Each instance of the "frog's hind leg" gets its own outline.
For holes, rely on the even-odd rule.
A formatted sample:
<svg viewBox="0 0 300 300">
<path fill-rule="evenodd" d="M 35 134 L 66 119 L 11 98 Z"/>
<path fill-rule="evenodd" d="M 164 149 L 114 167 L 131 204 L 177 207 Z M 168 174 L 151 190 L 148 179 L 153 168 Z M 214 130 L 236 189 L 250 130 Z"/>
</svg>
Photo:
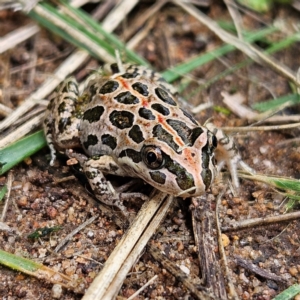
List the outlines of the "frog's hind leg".
<svg viewBox="0 0 300 300">
<path fill-rule="evenodd" d="M 55 96 L 51 99 L 47 108 L 43 125 L 46 137 L 51 153 L 51 161 L 50 163 L 52 166 L 56 158 L 56 149 L 63 150 L 76 147 L 80 145 L 79 132 L 78 133 L 80 118 L 80 113 L 76 111 L 76 106 L 78 102 L 78 98 L 79 94 L 78 89 L 78 85 L 75 79 L 71 77 L 65 80 L 59 87 L 56 92 Z"/>
</svg>

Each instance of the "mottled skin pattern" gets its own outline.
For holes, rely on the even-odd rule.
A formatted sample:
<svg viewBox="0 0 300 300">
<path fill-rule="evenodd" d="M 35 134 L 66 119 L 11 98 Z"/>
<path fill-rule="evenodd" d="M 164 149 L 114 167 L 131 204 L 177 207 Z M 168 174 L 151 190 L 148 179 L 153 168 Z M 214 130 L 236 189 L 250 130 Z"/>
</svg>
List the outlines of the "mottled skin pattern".
<svg viewBox="0 0 300 300">
<path fill-rule="evenodd" d="M 215 130 L 216 135 L 223 141 L 218 147 L 219 160 L 225 160 L 227 164 L 232 164 L 231 173 L 236 179 L 236 150 L 233 143 L 220 131 L 216 130 L 209 124 L 209 130 L 205 127 L 199 125 L 193 117 L 179 107 L 172 87 L 163 80 L 159 74 L 145 68 L 136 66 L 126 66 L 125 72 L 120 73 L 115 63 L 111 68 L 113 75 L 92 74 L 88 79 L 83 93 L 79 95 L 75 79 L 71 78 L 65 81 L 49 104 L 45 118 L 44 127 L 52 158 L 51 162 L 53 165 L 56 150 L 65 151 L 68 156 L 77 158 L 81 165 L 97 198 L 105 203 L 118 206 L 121 210 L 126 211 L 122 203 L 122 198 L 126 198 L 124 194 L 117 194 L 104 175 L 108 173 L 123 176 L 137 177 L 142 179 L 159 190 L 177 196 L 186 197 L 202 195 L 211 184 L 215 176 L 214 151 L 217 146 L 217 139 L 211 131 Z M 85 155 L 72 151 L 78 148 L 82 148 Z"/>
</svg>

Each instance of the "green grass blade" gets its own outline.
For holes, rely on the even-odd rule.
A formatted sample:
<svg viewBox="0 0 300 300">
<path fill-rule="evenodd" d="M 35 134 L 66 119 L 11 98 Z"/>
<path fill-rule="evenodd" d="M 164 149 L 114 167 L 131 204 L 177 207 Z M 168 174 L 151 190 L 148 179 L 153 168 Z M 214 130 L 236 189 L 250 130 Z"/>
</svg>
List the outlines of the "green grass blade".
<svg viewBox="0 0 300 300">
<path fill-rule="evenodd" d="M 296 295 L 300 293 L 300 284 L 294 284 L 276 296 L 273 300 L 286 300 L 293 299 Z"/>
<path fill-rule="evenodd" d="M 82 289 L 85 286 L 81 284 L 80 280 L 72 281 L 72 278 L 61 273 L 54 271 L 54 270 L 34 261 L 2 250 L 0 250 L 0 264 L 1 264 L 9 268 L 35 277 L 41 279 L 45 280 L 52 283 L 57 283 L 68 289 L 70 289 L 76 292 L 83 293 Z"/>
<path fill-rule="evenodd" d="M 171 82 L 177 79 L 181 76 L 190 72 L 196 68 L 209 62 L 230 52 L 236 49 L 231 45 L 225 45 L 221 47 L 209 52 L 210 53 L 203 54 L 183 63 L 176 66 L 162 73 L 163 76 L 166 81 Z M 277 29 L 273 27 L 270 27 L 251 34 L 250 33 L 246 40 L 251 43 L 261 39 L 267 35 L 275 32 Z"/>
<path fill-rule="evenodd" d="M 43 265 L 35 262 L 26 258 L 1 250 L 0 251 L 0 264 L 1 264 L 15 270 L 28 274 L 32 274 L 32 272 L 36 272 L 39 269 L 43 267 Z"/>
<path fill-rule="evenodd" d="M 295 179 L 286 177 L 280 177 L 263 175 L 257 174 L 249 175 L 241 173 L 238 173 L 240 177 L 258 181 L 266 183 L 278 189 L 283 190 L 297 196 L 300 192 L 300 180 Z"/>
<path fill-rule="evenodd" d="M 2 187 L 0 191 L 0 203 L 2 201 L 4 197 L 8 190 L 6 185 Z"/>
<path fill-rule="evenodd" d="M 72 36 L 66 31 L 62 28 L 56 25 L 52 22 L 43 16 L 41 16 L 33 10 L 29 14 L 30 17 L 48 29 L 79 48 L 87 50 L 92 56 L 98 58 L 96 59 L 101 59 L 97 53 L 90 47 L 78 39 L 78 32 L 81 32 L 78 24 L 74 24 L 76 23 L 70 21 L 68 17 L 64 17 L 59 13 L 53 9 L 50 5 L 43 4 L 42 8 L 43 7 L 46 11 L 59 20 L 64 22 L 67 26 L 71 26 L 74 30 L 74 34 Z M 110 56 L 114 56 L 114 48 L 104 41 L 99 39 L 98 40 L 98 46 L 106 51 Z M 89 36 L 91 43 L 95 43 L 91 36 Z"/>
<path fill-rule="evenodd" d="M 39 131 L 18 141 L 12 144 L 7 147 L 0 150 L 0 176 L 6 172 L 14 166 L 47 145 L 45 137 L 43 131 Z"/>
<path fill-rule="evenodd" d="M 101 25 L 97 22 L 89 15 L 87 13 L 80 9 L 75 8 L 67 3 L 66 1 L 61 1 L 67 8 L 79 18 L 82 20 L 89 26 L 90 30 L 99 35 L 100 34 L 105 38 L 107 42 L 114 46 L 116 48 L 124 52 L 129 60 L 141 65 L 148 66 L 149 66 L 149 63 L 143 58 L 138 55 L 133 51 L 127 48 L 126 47 L 117 36 L 104 30 Z"/>
<path fill-rule="evenodd" d="M 28 15 L 45 27 L 54 32 L 78 47 L 87 50 L 90 54 L 98 59 L 101 57 L 87 45 L 77 39 L 79 33 L 89 39 L 90 42 L 103 49 L 111 56 L 115 57 L 115 50 L 117 49 L 126 54 L 128 60 L 138 64 L 149 65 L 144 59 L 132 51 L 126 48 L 125 44 L 120 41 L 117 37 L 112 34 L 107 32 L 88 15 L 81 10 L 72 7 L 65 3 L 64 10 L 62 11 L 54 7 L 47 3 L 42 3 L 37 5 L 39 5 L 56 19 L 64 23 L 65 25 L 75 29 L 70 31 L 64 30 L 64 25 L 61 24 L 57 25 L 41 16 L 33 9 Z M 68 15 L 64 14 L 63 11 L 68 11 Z"/>
<path fill-rule="evenodd" d="M 20 271 L 24 273 L 31 274 L 32 272 L 36 272 L 39 269 L 43 267 L 43 265 L 39 263 L 37 263 L 31 260 L 6 252 L 2 250 L 0 250 L 0 264 L 4 265 L 12 269 Z"/>
<path fill-rule="evenodd" d="M 276 109 L 281 106 L 285 103 L 289 101 L 292 103 L 290 104 L 299 104 L 300 102 L 300 95 L 298 94 L 288 94 L 290 95 L 285 95 L 281 97 L 279 97 L 275 99 L 265 101 L 252 105 L 252 109 L 253 108 L 261 112 L 264 112 L 270 110 Z"/>
</svg>

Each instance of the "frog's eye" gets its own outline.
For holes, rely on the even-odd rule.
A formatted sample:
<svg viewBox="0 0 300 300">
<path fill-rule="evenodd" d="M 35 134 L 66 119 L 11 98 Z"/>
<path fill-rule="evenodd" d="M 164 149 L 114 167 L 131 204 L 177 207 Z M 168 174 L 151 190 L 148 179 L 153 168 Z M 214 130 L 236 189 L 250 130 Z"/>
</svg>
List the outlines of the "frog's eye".
<svg viewBox="0 0 300 300">
<path fill-rule="evenodd" d="M 164 160 L 162 152 L 159 147 L 153 146 L 149 145 L 151 146 L 144 146 L 142 150 L 142 158 L 145 164 L 151 169 L 156 169 L 161 168 L 164 164 Z"/>
</svg>

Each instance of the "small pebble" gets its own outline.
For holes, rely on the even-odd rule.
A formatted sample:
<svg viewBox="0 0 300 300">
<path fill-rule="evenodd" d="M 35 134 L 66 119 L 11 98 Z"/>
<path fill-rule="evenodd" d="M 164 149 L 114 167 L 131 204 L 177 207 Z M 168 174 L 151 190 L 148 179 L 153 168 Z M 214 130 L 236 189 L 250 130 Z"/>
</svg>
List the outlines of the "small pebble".
<svg viewBox="0 0 300 300">
<path fill-rule="evenodd" d="M 298 273 L 298 268 L 297 270 L 296 266 L 293 266 L 289 268 L 289 272 L 292 276 L 296 276 Z"/>
<path fill-rule="evenodd" d="M 185 265 L 180 265 L 180 269 L 186 274 L 189 275 L 190 273 L 189 267 L 188 269 Z"/>
<path fill-rule="evenodd" d="M 229 237 L 227 235 L 223 234 L 220 236 L 222 237 L 222 241 L 223 247 L 227 247 L 230 243 Z"/>
<path fill-rule="evenodd" d="M 52 297 L 56 299 L 60 299 L 62 295 L 62 286 L 58 284 L 54 284 L 52 288 Z"/>
</svg>

